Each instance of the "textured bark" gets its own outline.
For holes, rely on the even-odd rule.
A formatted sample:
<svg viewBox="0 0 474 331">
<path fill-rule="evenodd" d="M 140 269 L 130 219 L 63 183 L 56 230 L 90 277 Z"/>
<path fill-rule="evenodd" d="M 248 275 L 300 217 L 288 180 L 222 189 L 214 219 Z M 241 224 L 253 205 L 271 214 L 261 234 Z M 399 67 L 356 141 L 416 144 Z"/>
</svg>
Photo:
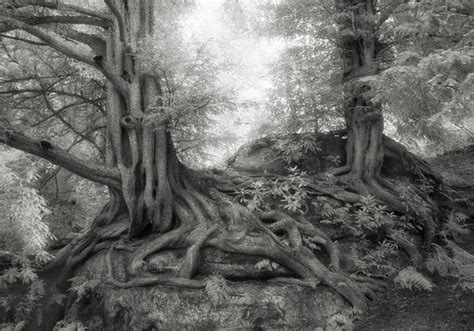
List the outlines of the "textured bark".
<svg viewBox="0 0 474 331">
<path fill-rule="evenodd" d="M 344 95 L 345 99 L 344 112 L 348 137 L 346 147 L 346 165 L 332 172 L 337 175 L 342 175 L 341 181 L 348 184 L 352 191 L 362 195 L 373 195 L 396 211 L 403 214 L 407 212 L 406 208 L 389 185 L 383 180 L 381 172 L 384 156 L 384 145 L 388 145 L 393 147 L 392 153 L 403 153 L 389 138 L 383 138 L 384 122 L 381 102 L 376 97 L 370 96 L 370 86 L 359 79 L 366 77 L 376 75 L 379 71 L 377 60 L 377 51 L 379 28 L 381 24 L 377 19 L 378 14 L 375 0 L 341 0 L 336 2 L 340 11 L 348 14 L 339 20 L 340 46 L 342 50 Z M 407 166 L 420 166 L 420 173 L 433 173 L 422 161 L 413 158 L 407 161 Z M 384 14 L 378 20 L 386 20 Z M 394 4 L 394 9 L 399 3 Z M 401 154 L 401 160 L 405 160 Z"/>
</svg>

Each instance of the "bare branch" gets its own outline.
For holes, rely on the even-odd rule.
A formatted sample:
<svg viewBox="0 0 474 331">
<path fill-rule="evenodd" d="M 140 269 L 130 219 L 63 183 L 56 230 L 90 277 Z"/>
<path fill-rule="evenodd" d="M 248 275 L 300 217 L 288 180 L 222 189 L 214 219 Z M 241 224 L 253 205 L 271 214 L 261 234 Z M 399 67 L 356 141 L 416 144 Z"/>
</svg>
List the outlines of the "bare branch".
<svg viewBox="0 0 474 331">
<path fill-rule="evenodd" d="M 27 43 L 32 45 L 39 46 L 48 46 L 48 44 L 42 42 L 38 42 L 33 40 L 28 39 L 14 36 L 11 36 L 7 34 L 0 34 L 0 38 L 3 38 L 10 39 Z"/>
<path fill-rule="evenodd" d="M 23 23 L 34 26 L 34 25 L 55 24 L 81 24 L 101 27 L 105 29 L 110 27 L 110 23 L 101 19 L 85 16 L 41 16 L 37 17 L 27 18 L 15 17 L 15 18 L 22 21 Z M 12 30 L 16 28 L 7 25 L 0 28 L 0 33 L 4 33 Z"/>
<path fill-rule="evenodd" d="M 0 17 L 3 21 L 3 23 L 9 26 L 13 29 L 20 29 L 34 36 L 47 43 L 51 47 L 69 57 L 84 63 L 94 66 L 95 64 L 92 58 L 93 58 L 92 52 L 86 53 L 55 37 L 56 34 L 51 31 L 50 32 L 46 32 L 39 28 L 26 24 L 23 22 L 5 15 L 6 14 L 0 14 Z"/>
<path fill-rule="evenodd" d="M 93 17 L 100 18 L 104 20 L 112 21 L 112 17 L 109 14 L 91 9 L 69 4 L 59 3 L 56 1 L 32 0 L 15 0 L 12 5 L 13 8 L 21 8 L 29 6 L 38 6 L 46 8 L 64 11 L 69 11 Z"/>
<path fill-rule="evenodd" d="M 64 168 L 80 176 L 95 182 L 110 186 L 120 190 L 121 186 L 120 174 L 118 169 L 114 167 L 109 167 L 98 164 L 93 164 L 92 162 L 77 158 L 59 147 L 53 146 L 50 142 L 43 140 L 35 139 L 25 136 L 20 133 L 10 129 L 0 126 L 0 142 L 9 146 L 40 157 Z"/>
</svg>

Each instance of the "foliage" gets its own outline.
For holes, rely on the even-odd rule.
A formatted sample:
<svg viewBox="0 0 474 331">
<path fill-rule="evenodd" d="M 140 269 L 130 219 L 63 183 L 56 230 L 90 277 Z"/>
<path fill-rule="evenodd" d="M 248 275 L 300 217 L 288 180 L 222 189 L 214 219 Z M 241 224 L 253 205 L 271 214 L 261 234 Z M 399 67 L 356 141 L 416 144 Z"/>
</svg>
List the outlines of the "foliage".
<svg viewBox="0 0 474 331">
<path fill-rule="evenodd" d="M 269 110 L 280 124 L 279 130 L 283 132 L 299 132 L 303 131 L 316 132 L 339 128 L 344 124 L 339 119 L 341 115 L 339 106 L 342 99 L 339 68 L 339 55 L 332 39 L 335 28 L 332 20 L 334 12 L 329 1 L 286 1 L 278 3 L 271 8 L 268 23 L 268 29 L 270 34 L 278 36 L 284 40 L 286 47 L 281 54 L 272 71 L 272 78 L 273 84 L 268 105 Z"/>
<path fill-rule="evenodd" d="M 27 282 L 30 282 L 27 292 L 20 297 L 11 296 L 4 298 L 0 301 L 0 306 L 5 313 L 5 316 L 9 316 L 13 311 L 13 319 L 9 321 L 4 321 L 2 322 L 10 323 L 9 326 L 16 325 L 16 328 L 21 329 L 22 324 L 30 320 L 33 316 L 33 314 L 41 303 L 46 291 L 44 281 L 36 279 L 36 275 L 33 277 L 29 278 Z M 24 275 L 13 275 L 10 270 L 10 276 L 13 277 L 15 276 L 24 277 Z M 12 280 L 12 283 L 19 279 L 19 278 Z"/>
<path fill-rule="evenodd" d="M 97 289 L 100 285 L 100 281 L 98 280 L 89 280 L 84 277 L 75 277 L 71 279 L 72 283 L 72 286 L 68 290 L 76 295 L 76 302 L 77 302 L 94 294 L 97 293 Z"/>
<path fill-rule="evenodd" d="M 474 291 L 474 256 L 463 249 L 450 240 L 446 240 L 446 246 L 434 245 L 434 251 L 426 261 L 426 268 L 432 273 L 438 273 L 439 275 L 444 277 L 449 276 L 457 278 L 459 281 L 459 286 L 466 291 Z"/>
<path fill-rule="evenodd" d="M 427 291 L 431 292 L 435 285 L 427 278 L 423 275 L 417 271 L 416 271 L 414 267 L 410 266 L 408 268 L 402 269 L 394 279 L 394 282 L 404 288 L 411 290 L 416 290 Z"/>
<path fill-rule="evenodd" d="M 351 84 L 366 91 L 363 95 L 366 99 L 382 103 L 388 134 L 419 153 L 440 153 L 444 150 L 459 147 L 473 137 L 472 120 L 474 46 L 472 42 L 472 7 L 465 1 L 432 0 L 403 2 L 399 4 L 382 0 L 377 7 L 376 17 L 359 16 L 355 18 L 343 10 L 335 10 L 334 3 L 325 0 L 313 1 L 291 1 L 277 2 L 272 8 L 269 23 L 269 30 L 286 41 L 286 46 L 273 70 L 274 87 L 268 107 L 280 124 L 280 130 L 291 132 L 328 130 L 344 124 L 340 121 L 343 115 L 340 111 L 343 105 L 338 42 L 346 38 L 362 37 L 368 33 L 373 21 L 386 16 L 379 28 L 376 49 L 376 62 L 379 73 L 351 80 Z M 353 28 L 337 32 L 337 23 L 351 19 Z"/>
<path fill-rule="evenodd" d="M 231 291 L 227 284 L 226 280 L 220 275 L 216 274 L 217 275 L 211 275 L 206 278 L 204 282 L 205 286 L 205 292 L 213 304 L 217 304 L 223 301 L 229 300 L 231 296 Z"/>
<path fill-rule="evenodd" d="M 32 283 L 38 279 L 36 274 L 31 268 L 27 266 L 20 267 L 22 268 L 14 267 L 5 270 L 0 277 L 0 289 L 6 289 L 9 285 L 21 282 L 21 283 L 28 284 Z"/>
<path fill-rule="evenodd" d="M 103 151 L 104 115 L 105 104 L 104 100 L 105 92 L 104 80 L 99 72 L 89 66 L 80 65 L 76 62 L 67 61 L 65 56 L 49 48 L 27 43 L 32 38 L 22 32 L 16 31 L 11 33 L 14 37 L 21 38 L 24 42 L 3 38 L 0 44 L 0 50 L 1 58 L 0 71 L 2 78 L 0 82 L 0 92 L 4 97 L 4 112 L 6 117 L 15 128 L 29 134 L 47 138 L 53 141 L 66 149 L 73 148 L 80 152 L 83 147 L 86 151 L 83 156 L 100 156 Z"/>
<path fill-rule="evenodd" d="M 438 234 L 445 239 L 452 239 L 457 242 L 460 236 L 468 235 L 471 231 L 465 223 L 468 218 L 465 214 L 453 211 L 451 211 L 443 225 L 443 227 Z"/>
<path fill-rule="evenodd" d="M 42 251 L 32 256 L 27 256 L 23 254 L 18 255 L 11 262 L 11 267 L 3 270 L 0 276 L 0 290 L 4 290 L 7 293 L 12 293 L 0 299 L 0 310 L 3 313 L 0 322 L 10 323 L 8 327 L 13 327 L 11 323 L 15 323 L 17 328 L 21 328 L 22 324 L 30 319 L 43 298 L 45 293 L 44 282 L 38 279 L 36 269 L 42 266 L 46 263 L 51 260 L 51 255 L 46 252 Z M 20 293 L 17 293 L 18 283 L 27 285 L 21 289 Z"/>
<path fill-rule="evenodd" d="M 335 331 L 336 330 L 353 330 L 354 328 L 353 322 L 351 318 L 350 317 L 346 315 L 341 313 L 337 313 L 330 316 L 328 320 L 328 325 L 327 330 Z"/>
<path fill-rule="evenodd" d="M 248 186 L 241 189 L 240 191 L 236 192 L 236 197 L 240 203 L 245 205 L 252 210 L 261 210 L 265 209 L 266 198 L 279 199 L 280 203 L 279 206 L 288 211 L 294 213 L 305 214 L 307 211 L 307 206 L 306 201 L 311 192 L 306 186 L 308 183 L 305 172 L 299 171 L 297 167 L 288 168 L 290 173 L 285 180 L 277 179 L 273 181 L 267 180 L 261 180 L 254 182 Z"/>
<path fill-rule="evenodd" d="M 363 256 L 355 259 L 355 273 L 374 278 L 385 278 L 383 279 L 391 278 L 398 271 L 391 261 L 390 258 L 394 256 L 398 253 L 398 247 L 393 241 L 383 240 L 376 248 L 367 250 Z"/>
<path fill-rule="evenodd" d="M 278 268 L 279 264 L 268 259 L 264 259 L 262 260 L 261 260 L 255 264 L 255 267 L 259 270 L 265 269 L 271 271 L 275 270 Z"/>
<path fill-rule="evenodd" d="M 322 151 L 320 143 L 315 135 L 311 133 L 304 133 L 297 136 L 294 135 L 277 137 L 274 147 L 277 151 L 280 157 L 289 165 L 297 163 L 306 156 L 310 154 L 315 154 Z"/>
<path fill-rule="evenodd" d="M 59 321 L 55 326 L 53 330 L 54 331 L 86 331 L 86 329 L 81 322 L 77 321 Z"/>
<path fill-rule="evenodd" d="M 316 201 L 312 202 L 315 207 L 321 211 L 322 218 L 321 223 L 334 225 L 346 230 L 352 235 L 356 237 L 365 237 L 372 234 L 377 234 L 384 225 L 388 223 L 392 223 L 395 217 L 393 213 L 388 211 L 386 206 L 377 201 L 372 195 L 362 196 L 360 202 L 353 205 L 347 204 L 340 207 L 334 207 L 330 204 L 328 199 L 324 197 L 317 197 Z"/>
<path fill-rule="evenodd" d="M 15 307 L 15 322 L 27 321 L 32 317 L 32 313 L 36 311 L 35 310 L 41 303 L 41 299 L 44 297 L 46 290 L 44 286 L 44 282 L 41 280 L 37 280 L 32 282 L 26 295 Z"/>
<path fill-rule="evenodd" d="M 20 152 L 2 149 L 0 152 L 0 218 L 2 242 L 2 248 L 6 250 L 36 252 L 42 251 L 49 240 L 53 238 L 48 227 L 42 220 L 45 215 L 49 213 L 45 199 L 38 194 L 37 190 L 31 187 L 38 177 L 34 169 L 28 168 L 21 168 L 26 161 L 24 154 Z"/>
</svg>

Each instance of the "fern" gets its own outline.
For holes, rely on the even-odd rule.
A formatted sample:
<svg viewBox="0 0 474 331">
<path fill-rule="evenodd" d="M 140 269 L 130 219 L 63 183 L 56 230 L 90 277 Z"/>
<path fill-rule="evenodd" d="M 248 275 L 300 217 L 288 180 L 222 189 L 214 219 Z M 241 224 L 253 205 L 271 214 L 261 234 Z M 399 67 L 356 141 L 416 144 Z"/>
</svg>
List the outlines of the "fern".
<svg viewBox="0 0 474 331">
<path fill-rule="evenodd" d="M 460 247 L 452 241 L 446 239 L 446 247 L 442 247 L 438 245 L 435 245 L 435 252 L 427 259 L 426 264 L 427 269 L 432 273 L 438 272 L 437 273 L 442 276 L 451 276 L 458 279 L 458 285 L 465 290 L 474 292 L 474 256 Z"/>
<path fill-rule="evenodd" d="M 448 216 L 443 228 L 440 232 L 440 235 L 446 239 L 451 238 L 455 240 L 459 240 L 459 236 L 467 235 L 471 232 L 464 223 L 465 223 L 468 217 L 461 213 L 452 211 Z"/>
<path fill-rule="evenodd" d="M 27 267 L 22 267 L 20 268 L 16 267 L 6 269 L 0 277 L 0 289 L 6 289 L 9 284 L 13 284 L 19 282 L 26 284 L 31 283 L 37 280 L 37 276 L 35 272 L 31 268 Z"/>
<path fill-rule="evenodd" d="M 71 280 L 73 284 L 69 290 L 77 295 L 76 302 L 79 302 L 80 300 L 97 291 L 96 291 L 100 284 L 100 280 L 89 280 L 83 277 L 75 277 L 71 279 Z"/>
<path fill-rule="evenodd" d="M 262 210 L 264 207 L 266 198 L 280 198 L 282 208 L 293 213 L 305 214 L 307 211 L 307 207 L 306 200 L 311 192 L 307 187 L 308 181 L 306 178 L 306 172 L 299 171 L 297 167 L 288 167 L 289 172 L 288 179 L 284 181 L 276 180 L 275 181 L 261 180 L 254 182 L 250 185 L 241 189 L 235 193 L 235 197 L 239 202 L 251 210 Z"/>
<path fill-rule="evenodd" d="M 279 155 L 287 164 L 291 164 L 299 161 L 307 154 L 314 154 L 322 151 L 320 143 L 314 135 L 310 133 L 306 133 L 299 136 L 283 137 L 278 138 L 274 146 Z"/>
<path fill-rule="evenodd" d="M 431 292 L 435 286 L 430 280 L 410 266 L 406 268 L 401 270 L 398 275 L 394 278 L 394 282 L 404 288 L 411 290 L 420 290 L 427 291 Z"/>
<path fill-rule="evenodd" d="M 53 330 L 54 331 L 86 331 L 86 327 L 84 327 L 82 323 L 78 321 L 66 321 L 62 320 L 62 321 L 57 322 Z"/>
<path fill-rule="evenodd" d="M 438 245 L 434 244 L 434 253 L 431 254 L 426 261 L 425 264 L 429 272 L 434 273 L 438 273 L 441 277 L 452 276 L 456 276 L 458 273 L 458 268 L 453 258 L 449 256 L 447 251 L 442 247 Z"/>
<path fill-rule="evenodd" d="M 341 313 L 336 313 L 329 317 L 328 322 L 327 329 L 330 330 L 353 330 L 354 328 L 353 320 L 352 320 L 351 316 Z"/>
<path fill-rule="evenodd" d="M 378 246 L 374 249 L 368 250 L 362 258 L 355 258 L 356 273 L 364 275 L 368 277 L 385 278 L 389 278 L 395 274 L 396 270 L 389 258 L 397 253 L 398 249 L 397 245 L 395 243 L 385 240 Z"/>
<path fill-rule="evenodd" d="M 225 279 L 221 275 L 215 274 L 217 275 L 212 275 L 207 277 L 204 282 L 205 286 L 205 292 L 208 296 L 213 304 L 216 304 L 224 300 L 228 300 L 230 297 L 230 290 Z"/>
<path fill-rule="evenodd" d="M 33 282 L 30 286 L 29 290 L 25 297 L 16 305 L 15 309 L 14 318 L 16 323 L 29 320 L 32 316 L 32 314 L 39 305 L 41 301 L 45 294 L 44 281 L 38 280 Z"/>
</svg>

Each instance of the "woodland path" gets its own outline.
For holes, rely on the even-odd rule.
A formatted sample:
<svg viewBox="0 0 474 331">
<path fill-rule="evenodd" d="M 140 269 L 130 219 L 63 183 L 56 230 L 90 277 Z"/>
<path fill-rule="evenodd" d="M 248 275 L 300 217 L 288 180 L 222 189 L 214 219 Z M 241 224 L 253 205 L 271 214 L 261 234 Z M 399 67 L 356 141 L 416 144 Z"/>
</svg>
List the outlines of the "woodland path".
<svg viewBox="0 0 474 331">
<path fill-rule="evenodd" d="M 413 292 L 392 286 L 371 304 L 366 318 L 356 323 L 355 330 L 463 330 L 474 330 L 474 293 L 463 292 L 460 288 L 456 287 L 457 281 L 456 279 L 433 276 L 429 278 L 437 285 L 432 292 Z M 467 209 L 471 215 L 468 225 L 472 232 L 458 245 L 474 255 L 474 144 L 464 151 L 445 155 L 429 160 L 430 164 L 441 173 L 448 183 L 463 190 L 463 196 L 469 199 Z"/>
</svg>

